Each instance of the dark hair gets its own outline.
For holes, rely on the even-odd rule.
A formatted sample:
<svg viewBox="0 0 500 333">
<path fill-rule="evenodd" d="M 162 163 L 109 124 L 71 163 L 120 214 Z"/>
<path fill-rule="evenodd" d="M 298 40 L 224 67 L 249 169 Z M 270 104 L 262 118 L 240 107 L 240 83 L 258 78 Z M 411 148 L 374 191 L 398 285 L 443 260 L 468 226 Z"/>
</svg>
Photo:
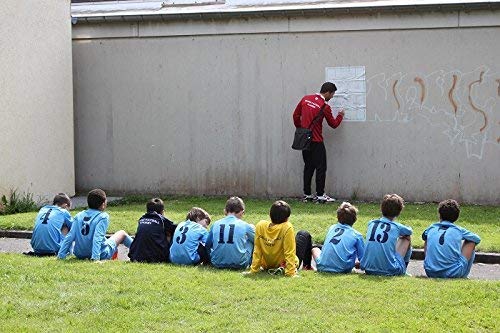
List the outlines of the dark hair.
<svg viewBox="0 0 500 333">
<path fill-rule="evenodd" d="M 337 217 L 338 221 L 342 224 L 346 224 L 351 226 L 356 222 L 358 209 L 354 206 L 348 202 L 343 202 L 339 207 L 337 210 Z"/>
<path fill-rule="evenodd" d="M 59 193 L 54 197 L 53 201 L 53 205 L 57 205 L 59 206 L 63 204 L 67 204 L 70 208 L 71 206 L 71 201 L 68 195 L 64 193 Z"/>
<path fill-rule="evenodd" d="M 326 82 L 322 84 L 320 91 L 320 93 L 333 92 L 337 91 L 337 88 L 335 84 L 330 82 Z"/>
<path fill-rule="evenodd" d="M 99 208 L 106 200 L 106 194 L 103 190 L 99 189 L 92 189 L 88 194 L 87 199 L 88 207 L 92 209 L 99 209 Z"/>
<path fill-rule="evenodd" d="M 164 205 L 163 201 L 159 198 L 153 198 L 148 201 L 146 205 L 147 212 L 155 212 L 161 215 L 164 210 Z"/>
<path fill-rule="evenodd" d="M 188 213 L 186 217 L 186 219 L 194 222 L 198 222 L 204 219 L 208 220 L 207 221 L 207 225 L 210 224 L 211 220 L 210 216 L 204 209 L 197 207 L 193 207 Z"/>
<path fill-rule="evenodd" d="M 440 219 L 443 221 L 455 222 L 459 217 L 460 211 L 460 207 L 457 201 L 456 201 L 452 199 L 448 199 L 439 203 L 438 207 L 438 211 L 440 216 Z"/>
<path fill-rule="evenodd" d="M 383 199 L 381 206 L 382 215 L 385 217 L 390 218 L 394 218 L 400 215 L 400 214 L 404 207 L 404 202 L 403 198 L 396 194 L 386 194 Z"/>
<path fill-rule="evenodd" d="M 272 223 L 276 224 L 280 224 L 286 222 L 291 214 L 291 209 L 289 205 L 284 201 L 283 200 L 279 200 L 275 202 L 271 205 L 270 212 L 270 216 Z"/>
<path fill-rule="evenodd" d="M 242 199 L 236 196 L 234 196 L 229 198 L 226 202 L 225 209 L 226 213 L 232 213 L 237 214 L 245 210 L 245 205 Z"/>
</svg>

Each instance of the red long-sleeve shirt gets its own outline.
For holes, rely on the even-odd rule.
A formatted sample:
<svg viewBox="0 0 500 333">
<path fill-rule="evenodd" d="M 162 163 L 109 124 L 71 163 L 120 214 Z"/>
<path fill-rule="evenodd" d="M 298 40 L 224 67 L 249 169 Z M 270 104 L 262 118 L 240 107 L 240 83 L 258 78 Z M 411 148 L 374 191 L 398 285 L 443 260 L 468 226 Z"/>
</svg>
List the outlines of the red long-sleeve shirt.
<svg viewBox="0 0 500 333">
<path fill-rule="evenodd" d="M 324 103 L 326 103 L 322 95 L 318 94 L 304 96 L 298 104 L 293 114 L 294 123 L 296 127 L 309 128 L 313 120 L 319 112 Z M 336 118 L 333 117 L 331 108 L 327 103 L 323 110 L 323 114 L 312 127 L 312 142 L 323 142 L 322 127 L 323 119 L 326 118 L 328 125 L 335 129 L 339 126 L 343 119 L 343 116 L 339 114 Z"/>
</svg>

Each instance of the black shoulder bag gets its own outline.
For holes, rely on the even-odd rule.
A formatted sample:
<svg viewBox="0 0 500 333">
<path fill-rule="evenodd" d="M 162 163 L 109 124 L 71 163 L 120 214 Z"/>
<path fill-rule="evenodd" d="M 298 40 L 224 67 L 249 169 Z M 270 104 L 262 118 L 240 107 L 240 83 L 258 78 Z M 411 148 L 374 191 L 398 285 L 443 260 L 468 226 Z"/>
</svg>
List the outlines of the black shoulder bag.
<svg viewBox="0 0 500 333">
<path fill-rule="evenodd" d="M 316 116 L 312 121 L 308 128 L 296 128 L 294 136 L 294 140 L 292 145 L 292 149 L 299 150 L 309 150 L 312 137 L 312 127 L 323 114 L 323 110 L 326 104 L 325 102 Z"/>
</svg>

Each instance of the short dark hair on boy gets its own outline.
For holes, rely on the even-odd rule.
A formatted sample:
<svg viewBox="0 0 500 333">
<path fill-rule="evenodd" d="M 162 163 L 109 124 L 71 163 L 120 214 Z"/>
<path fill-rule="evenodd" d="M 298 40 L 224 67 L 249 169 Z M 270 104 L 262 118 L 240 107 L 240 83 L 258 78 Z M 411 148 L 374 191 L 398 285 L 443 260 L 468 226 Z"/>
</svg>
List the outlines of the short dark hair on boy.
<svg viewBox="0 0 500 333">
<path fill-rule="evenodd" d="M 226 204 L 225 209 L 226 213 L 232 213 L 237 214 L 244 210 L 245 210 L 245 205 L 242 199 L 236 196 L 234 196 L 229 198 L 226 202 Z"/>
<path fill-rule="evenodd" d="M 279 200 L 275 202 L 271 205 L 270 212 L 270 216 L 272 223 L 276 224 L 280 224 L 286 222 L 291 214 L 291 209 L 289 205 L 284 201 L 283 200 Z"/>
<path fill-rule="evenodd" d="M 210 216 L 204 209 L 197 207 L 193 207 L 188 213 L 186 217 L 186 219 L 194 222 L 198 222 L 204 219 L 208 220 L 207 221 L 207 224 L 210 224 L 211 220 Z"/>
<path fill-rule="evenodd" d="M 326 82 L 321 86 L 320 93 L 333 92 L 337 91 L 337 88 L 335 84 L 331 82 Z"/>
<path fill-rule="evenodd" d="M 53 205 L 57 205 L 59 206 L 63 204 L 68 204 L 66 205 L 71 206 L 71 201 L 68 195 L 64 193 L 59 193 L 54 197 L 53 201 Z"/>
<path fill-rule="evenodd" d="M 92 189 L 88 194 L 87 199 L 88 207 L 92 209 L 99 209 L 99 208 L 106 200 L 106 193 L 101 189 Z"/>
<path fill-rule="evenodd" d="M 439 203 L 438 207 L 438 211 L 440 216 L 440 219 L 443 221 L 455 222 L 459 217 L 460 211 L 460 207 L 457 201 L 456 201 L 452 199 L 448 199 Z"/>
<path fill-rule="evenodd" d="M 382 215 L 385 217 L 390 218 L 394 218 L 400 215 L 400 214 L 404 207 L 404 202 L 403 198 L 396 194 L 386 194 L 383 199 L 381 206 Z"/>
<path fill-rule="evenodd" d="M 358 209 L 354 206 L 348 202 L 343 202 L 339 207 L 337 210 L 337 217 L 338 221 L 342 224 L 346 224 L 351 226 L 356 222 Z"/>
<path fill-rule="evenodd" d="M 146 205 L 147 212 L 155 212 L 161 215 L 164 210 L 164 202 L 159 198 L 153 198 L 149 200 Z"/>
</svg>

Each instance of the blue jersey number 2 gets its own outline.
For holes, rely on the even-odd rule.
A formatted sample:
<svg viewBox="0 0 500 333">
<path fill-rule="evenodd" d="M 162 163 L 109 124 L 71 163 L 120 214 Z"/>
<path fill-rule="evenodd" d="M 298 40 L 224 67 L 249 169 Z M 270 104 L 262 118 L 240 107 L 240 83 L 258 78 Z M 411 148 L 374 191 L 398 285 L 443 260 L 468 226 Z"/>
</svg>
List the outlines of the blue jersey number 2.
<svg viewBox="0 0 500 333">
<path fill-rule="evenodd" d="M 337 228 L 333 231 L 337 232 L 332 238 L 330 241 L 332 244 L 336 245 L 340 242 L 340 236 L 344 233 L 344 229 L 338 228 Z M 339 238 L 337 238 L 338 236 Z"/>
</svg>

